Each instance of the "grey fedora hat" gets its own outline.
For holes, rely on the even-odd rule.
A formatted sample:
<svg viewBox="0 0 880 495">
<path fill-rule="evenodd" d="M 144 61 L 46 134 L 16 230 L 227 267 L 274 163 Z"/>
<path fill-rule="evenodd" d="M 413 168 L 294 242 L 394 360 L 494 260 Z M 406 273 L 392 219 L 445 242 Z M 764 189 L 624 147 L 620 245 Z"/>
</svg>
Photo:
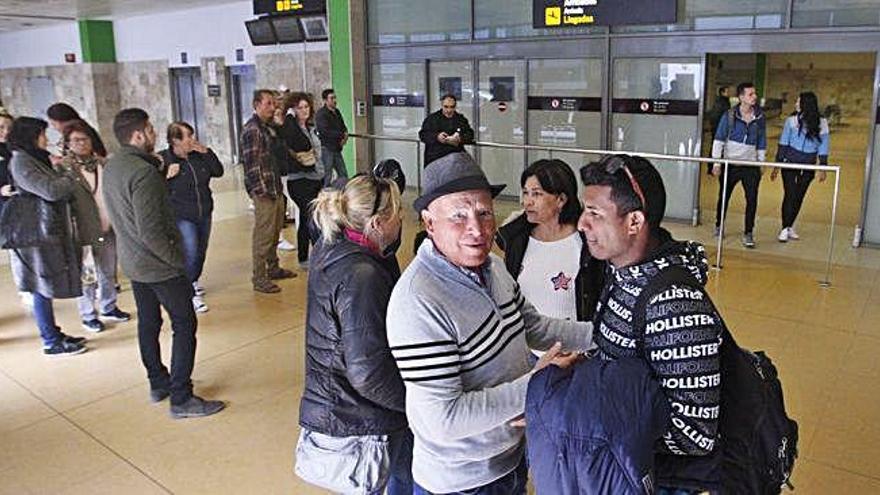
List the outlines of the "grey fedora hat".
<svg viewBox="0 0 880 495">
<path fill-rule="evenodd" d="M 494 198 L 504 189 L 505 185 L 494 185 L 490 184 L 485 174 L 468 153 L 462 152 L 456 152 L 445 156 L 432 162 L 425 168 L 423 181 L 424 185 L 423 194 L 414 201 L 413 205 L 416 212 L 420 212 L 428 207 L 432 201 L 445 195 L 470 190 L 488 190 Z"/>
</svg>

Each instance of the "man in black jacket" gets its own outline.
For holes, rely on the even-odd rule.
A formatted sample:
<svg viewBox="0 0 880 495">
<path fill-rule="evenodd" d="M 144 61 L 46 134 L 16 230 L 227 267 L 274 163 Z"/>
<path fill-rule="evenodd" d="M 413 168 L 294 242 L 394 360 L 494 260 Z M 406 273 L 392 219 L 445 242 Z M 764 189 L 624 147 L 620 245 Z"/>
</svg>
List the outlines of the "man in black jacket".
<svg viewBox="0 0 880 495">
<path fill-rule="evenodd" d="M 466 117 L 456 111 L 457 99 L 453 94 L 446 94 L 441 99 L 442 108 L 428 116 L 423 122 L 419 135 L 420 140 L 425 143 L 424 160 L 423 166 L 427 166 L 432 162 L 448 154 L 465 151 L 464 145 L 474 143 L 474 132 Z"/>
<path fill-rule="evenodd" d="M 217 413 L 225 407 L 224 402 L 204 400 L 193 394 L 191 376 L 195 359 L 197 319 L 191 302 L 193 288 L 185 274 L 180 237 L 168 199 L 164 178 L 158 173 L 159 161 L 153 154 L 156 135 L 147 113 L 138 107 L 119 111 L 114 120 L 114 132 L 122 147 L 107 163 L 104 174 L 103 196 L 118 241 L 119 257 L 123 270 L 130 279 L 138 313 L 138 339 L 141 356 L 150 384 L 150 401 L 159 402 L 171 395 L 170 415 L 174 418 L 200 417 Z M 170 375 L 161 358 L 159 335 L 162 326 L 161 307 L 167 311 L 173 332 Z"/>
<path fill-rule="evenodd" d="M 324 89 L 321 95 L 325 105 L 317 111 L 315 117 L 317 130 L 322 147 L 321 158 L 325 168 L 324 187 L 330 186 L 333 181 L 333 171 L 337 173 L 337 178 L 348 178 L 346 167 L 342 153 L 343 148 L 347 142 L 348 138 L 347 128 L 341 113 L 337 107 L 336 95 L 332 88 Z"/>
</svg>

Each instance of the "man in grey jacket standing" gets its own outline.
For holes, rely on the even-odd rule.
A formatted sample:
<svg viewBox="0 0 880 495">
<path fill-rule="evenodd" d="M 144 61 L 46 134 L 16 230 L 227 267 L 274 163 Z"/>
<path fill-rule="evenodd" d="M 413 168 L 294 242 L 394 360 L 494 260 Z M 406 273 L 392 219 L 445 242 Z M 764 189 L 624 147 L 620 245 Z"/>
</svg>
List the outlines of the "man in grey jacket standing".
<svg viewBox="0 0 880 495">
<path fill-rule="evenodd" d="M 341 113 L 337 107 L 337 101 L 335 93 L 331 87 L 322 91 L 323 107 L 318 110 L 315 117 L 317 130 L 321 142 L 322 154 L 321 158 L 325 167 L 324 186 L 330 186 L 333 181 L 333 171 L 337 173 L 337 178 L 348 178 L 346 167 L 342 153 L 342 149 L 347 142 L 348 138 L 347 128 Z"/>
<path fill-rule="evenodd" d="M 523 297 L 501 259 L 489 252 L 496 228 L 492 199 L 504 186 L 490 185 L 484 173 L 467 153 L 452 153 L 434 162 L 425 169 L 425 193 L 414 202 L 429 235 L 393 290 L 387 314 L 388 341 L 406 388 L 406 415 L 414 435 L 413 464 L 414 494 L 483 493 L 525 494 L 527 472 L 523 430 L 510 422 L 523 414 L 528 383 L 532 373 L 551 364 L 567 366 L 576 361 L 577 354 L 561 354 L 561 348 L 583 352 L 593 347 L 593 324 L 552 319 L 539 314 Z M 532 368 L 529 348 L 549 350 Z"/>
<path fill-rule="evenodd" d="M 217 413 L 225 407 L 224 402 L 204 400 L 193 394 L 191 377 L 195 359 L 197 318 L 191 303 L 193 289 L 185 274 L 180 238 L 167 196 L 165 181 L 158 171 L 159 159 L 153 153 L 156 135 L 147 113 L 138 107 L 120 111 L 115 117 L 113 127 L 121 148 L 108 162 L 105 169 L 103 193 L 109 216 L 117 236 L 122 269 L 131 280 L 138 316 L 138 339 L 141 356 L 150 384 L 150 400 L 156 404 L 170 395 L 170 413 L 173 418 L 199 417 Z M 170 375 L 161 360 L 159 337 L 162 324 L 161 306 L 169 313 L 173 333 Z"/>
</svg>

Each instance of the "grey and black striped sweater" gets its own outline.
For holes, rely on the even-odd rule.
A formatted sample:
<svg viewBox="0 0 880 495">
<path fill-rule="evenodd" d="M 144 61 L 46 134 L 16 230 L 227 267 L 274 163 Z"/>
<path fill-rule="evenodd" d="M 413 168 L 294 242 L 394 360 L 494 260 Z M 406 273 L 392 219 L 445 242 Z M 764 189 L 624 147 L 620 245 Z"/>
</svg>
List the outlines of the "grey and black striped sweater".
<svg viewBox="0 0 880 495">
<path fill-rule="evenodd" d="M 510 427 L 509 421 L 524 413 L 527 386 L 530 378 L 529 348 L 545 350 L 558 340 L 569 350 L 586 350 L 594 347 L 592 323 L 558 320 L 543 316 L 525 299 L 500 258 L 492 254 L 482 268 L 483 284 L 473 274 L 453 265 L 435 250 L 431 240 L 427 238 L 394 288 L 387 312 L 387 333 L 390 346 L 406 388 L 406 415 L 414 435 L 412 471 L 415 482 L 433 493 L 457 492 L 482 486 L 504 476 L 516 468 L 524 454 L 524 433 L 522 428 Z"/>
<path fill-rule="evenodd" d="M 644 356 L 657 378 L 672 407 L 670 427 L 659 447 L 660 452 L 678 455 L 705 455 L 713 450 L 717 437 L 721 387 L 720 352 L 722 324 L 704 288 L 708 266 L 703 247 L 698 243 L 674 241 L 666 230 L 662 230 L 660 246 L 642 263 L 618 269 L 611 267 L 594 319 L 596 342 L 604 359 Z M 644 318 L 635 318 L 644 322 L 644 328 L 634 329 L 634 313 L 637 300 L 648 284 L 664 270 L 678 266 L 686 269 L 695 278 L 692 284 L 673 283 L 664 287 L 656 287 L 648 297 Z"/>
</svg>

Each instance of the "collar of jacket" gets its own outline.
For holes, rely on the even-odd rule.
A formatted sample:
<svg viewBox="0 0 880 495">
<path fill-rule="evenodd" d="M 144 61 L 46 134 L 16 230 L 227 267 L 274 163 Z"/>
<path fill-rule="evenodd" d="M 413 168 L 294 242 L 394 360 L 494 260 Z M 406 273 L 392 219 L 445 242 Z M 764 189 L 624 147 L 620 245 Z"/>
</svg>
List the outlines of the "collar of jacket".
<svg viewBox="0 0 880 495">
<path fill-rule="evenodd" d="M 750 122 L 754 122 L 764 118 L 764 113 L 760 106 L 756 105 L 753 107 L 754 119 Z M 741 111 L 741 104 L 737 104 L 734 111 L 736 118 L 745 122 L 742 116 Z"/>
<path fill-rule="evenodd" d="M 162 163 L 160 159 L 156 156 L 150 153 L 148 153 L 139 148 L 129 145 L 123 145 L 120 149 L 118 153 L 124 155 L 128 155 L 135 156 L 142 159 L 146 161 L 158 169 L 161 167 Z"/>
</svg>

